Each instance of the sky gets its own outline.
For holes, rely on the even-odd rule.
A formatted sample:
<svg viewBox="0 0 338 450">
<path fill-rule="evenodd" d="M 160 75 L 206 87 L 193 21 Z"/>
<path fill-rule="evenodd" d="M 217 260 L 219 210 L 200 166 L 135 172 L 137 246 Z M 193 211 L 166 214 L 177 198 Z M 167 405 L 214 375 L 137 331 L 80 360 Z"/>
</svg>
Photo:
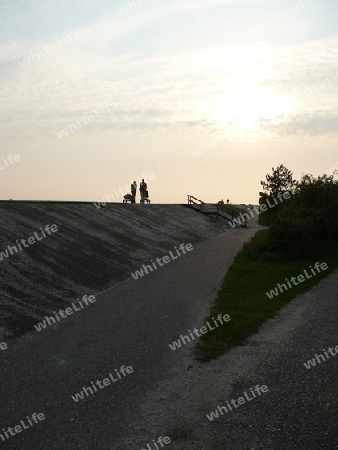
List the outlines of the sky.
<svg viewBox="0 0 338 450">
<path fill-rule="evenodd" d="M 337 164 L 338 110 L 338 29 L 336 23 L 338 4 L 337 0 L 133 0 L 0 0 L 0 200 L 79 200 L 95 202 L 110 195 L 112 201 L 121 202 L 132 181 L 146 179 L 152 203 L 186 203 L 188 193 L 208 203 L 228 199 L 233 203 L 258 203 L 260 181 L 279 164 L 284 164 L 298 180 L 304 174 L 322 175 Z"/>
</svg>

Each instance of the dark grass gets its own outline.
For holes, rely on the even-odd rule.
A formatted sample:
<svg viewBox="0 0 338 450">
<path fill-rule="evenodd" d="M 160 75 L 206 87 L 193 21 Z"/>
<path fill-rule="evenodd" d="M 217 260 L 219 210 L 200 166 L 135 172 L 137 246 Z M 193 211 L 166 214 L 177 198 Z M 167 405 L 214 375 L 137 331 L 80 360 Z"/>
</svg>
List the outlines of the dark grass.
<svg viewBox="0 0 338 450">
<path fill-rule="evenodd" d="M 243 249 L 236 257 L 233 263 L 227 272 L 215 303 L 211 310 L 210 315 L 205 319 L 213 326 L 212 316 L 216 318 L 220 313 L 230 315 L 231 321 L 224 324 L 202 336 L 195 348 L 196 358 L 201 361 L 207 361 L 216 358 L 231 348 L 242 343 L 247 337 L 256 332 L 265 320 L 275 315 L 280 308 L 291 300 L 298 294 L 307 291 L 321 280 L 329 275 L 338 265 L 338 242 L 322 248 L 321 252 L 314 257 L 295 261 L 287 261 L 285 257 L 270 253 L 265 250 L 268 230 L 261 230 L 254 237 L 250 243 L 244 245 Z M 327 262 L 327 269 L 271 299 L 265 294 L 278 285 L 285 282 L 285 278 L 298 277 L 305 270 L 312 275 L 309 266 L 317 263 Z"/>
</svg>

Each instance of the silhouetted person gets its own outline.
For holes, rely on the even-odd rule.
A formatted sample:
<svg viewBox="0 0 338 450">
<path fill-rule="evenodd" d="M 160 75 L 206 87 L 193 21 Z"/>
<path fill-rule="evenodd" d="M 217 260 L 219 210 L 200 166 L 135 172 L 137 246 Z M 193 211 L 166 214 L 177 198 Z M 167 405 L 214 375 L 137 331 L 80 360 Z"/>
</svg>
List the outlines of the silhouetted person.
<svg viewBox="0 0 338 450">
<path fill-rule="evenodd" d="M 147 187 L 147 183 L 146 183 L 143 178 L 140 184 L 140 199 L 140 203 L 144 203 L 144 202 L 146 195 Z"/>
<path fill-rule="evenodd" d="M 134 203 L 135 203 L 136 198 L 137 184 L 135 180 L 131 185 L 131 197 L 132 195 L 131 202 Z"/>
</svg>

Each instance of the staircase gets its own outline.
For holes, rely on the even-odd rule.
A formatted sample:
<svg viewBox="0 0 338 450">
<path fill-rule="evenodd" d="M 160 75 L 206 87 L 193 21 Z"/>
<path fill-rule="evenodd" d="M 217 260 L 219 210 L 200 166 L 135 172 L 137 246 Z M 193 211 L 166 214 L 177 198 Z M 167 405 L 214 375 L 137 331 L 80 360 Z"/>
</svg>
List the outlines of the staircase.
<svg viewBox="0 0 338 450">
<path fill-rule="evenodd" d="M 188 207 L 200 212 L 209 216 L 215 216 L 218 221 L 219 217 L 228 221 L 228 225 L 233 219 L 237 219 L 240 217 L 239 214 L 234 213 L 231 209 L 227 207 L 227 205 L 216 203 L 217 204 L 211 203 L 206 203 L 199 199 L 191 195 L 187 195 L 188 199 Z M 246 227 L 247 226 L 246 221 L 240 226 Z M 236 226 L 239 226 L 237 223 Z"/>
</svg>

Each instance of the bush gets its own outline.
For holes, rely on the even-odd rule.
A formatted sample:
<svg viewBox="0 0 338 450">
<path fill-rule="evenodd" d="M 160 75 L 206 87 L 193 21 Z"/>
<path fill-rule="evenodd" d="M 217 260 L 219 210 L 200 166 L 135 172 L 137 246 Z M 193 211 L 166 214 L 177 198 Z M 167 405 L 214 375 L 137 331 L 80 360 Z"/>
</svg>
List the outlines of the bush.
<svg viewBox="0 0 338 450">
<path fill-rule="evenodd" d="M 329 243 L 338 239 L 338 183 L 331 177 L 323 176 L 315 178 L 311 175 L 304 175 L 297 187 L 290 200 L 280 204 L 274 218 L 270 215 L 271 224 L 268 241 L 268 250 L 287 254 L 292 258 L 307 257 L 317 253 L 321 246 L 326 243 Z"/>
</svg>

